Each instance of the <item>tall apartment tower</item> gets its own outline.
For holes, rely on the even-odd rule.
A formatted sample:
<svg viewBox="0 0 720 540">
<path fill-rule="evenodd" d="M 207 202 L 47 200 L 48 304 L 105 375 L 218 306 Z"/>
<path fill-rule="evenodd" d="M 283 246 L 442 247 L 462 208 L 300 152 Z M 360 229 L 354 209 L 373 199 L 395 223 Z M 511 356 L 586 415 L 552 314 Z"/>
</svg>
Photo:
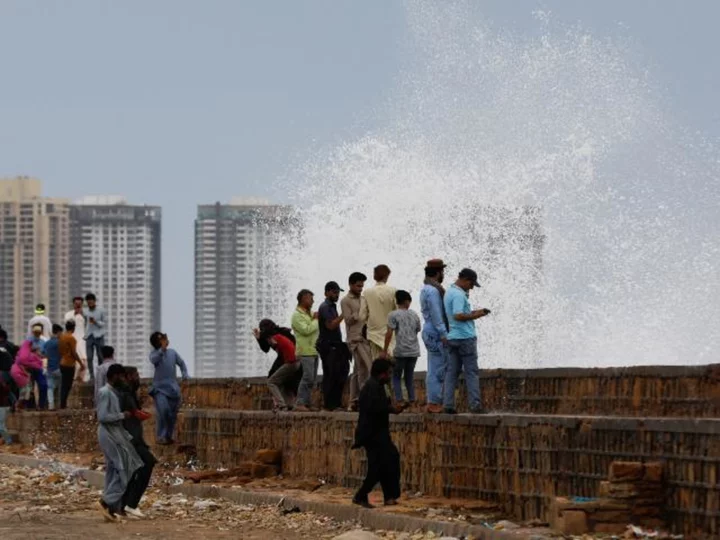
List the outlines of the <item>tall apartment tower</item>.
<svg viewBox="0 0 720 540">
<path fill-rule="evenodd" d="M 278 272 L 275 256 L 280 239 L 289 231 L 293 224 L 291 207 L 271 205 L 264 201 L 234 198 L 230 205 L 199 205 L 195 226 L 195 376 L 200 377 L 234 377 L 267 375 L 268 359 L 260 350 L 252 332 L 263 317 L 282 322 L 284 314 L 278 299 L 287 295 L 287 288 Z"/>
<path fill-rule="evenodd" d="M 85 197 L 70 207 L 71 246 L 70 251 L 70 285 L 73 296 L 84 296 L 90 291 L 98 297 L 98 305 L 106 310 L 108 319 L 106 343 L 115 347 L 115 359 L 123 365 L 137 366 L 143 376 L 151 376 L 152 370 L 148 363 L 150 332 L 161 328 L 161 207 L 128 205 L 125 198 L 116 196 L 97 197 Z"/>
<path fill-rule="evenodd" d="M 68 262 L 69 258 L 69 200 L 43 197 L 41 180 L 22 176 L 0 180 L 0 323 L 6 330 L 10 338 L 19 341 L 27 334 L 27 322 L 32 317 L 36 303 L 45 303 L 47 315 L 54 321 L 60 320 L 70 303 Z"/>
</svg>

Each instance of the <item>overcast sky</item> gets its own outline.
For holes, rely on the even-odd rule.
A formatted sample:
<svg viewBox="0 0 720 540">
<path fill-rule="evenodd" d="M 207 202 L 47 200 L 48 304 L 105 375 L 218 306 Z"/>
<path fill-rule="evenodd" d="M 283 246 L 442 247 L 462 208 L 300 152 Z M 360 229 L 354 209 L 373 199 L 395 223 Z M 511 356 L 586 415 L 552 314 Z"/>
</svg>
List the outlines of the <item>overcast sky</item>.
<svg viewBox="0 0 720 540">
<path fill-rule="evenodd" d="M 0 0 L 0 176 L 22 174 L 42 178 L 47 195 L 76 198 L 89 194 L 123 194 L 133 203 L 163 206 L 163 326 L 186 359 L 193 357 L 193 222 L 197 204 L 227 201 L 233 196 L 266 196 L 282 202 L 277 178 L 292 178 L 292 167 L 319 149 L 331 147 L 362 134 L 383 120 L 373 113 L 385 102 L 402 66 L 414 52 L 403 45 L 407 30 L 405 4 L 390 0 L 337 1 L 328 0 L 240 2 L 231 0 L 65 1 Z M 663 88 L 678 122 L 715 140 L 720 139 L 720 62 L 716 59 L 720 46 L 720 1 L 658 2 L 648 0 L 588 2 L 477 1 L 477 16 L 489 17 L 495 25 L 523 34 L 537 31 L 534 10 L 549 11 L 556 20 L 579 24 L 595 35 L 632 40 L 632 49 Z"/>
</svg>

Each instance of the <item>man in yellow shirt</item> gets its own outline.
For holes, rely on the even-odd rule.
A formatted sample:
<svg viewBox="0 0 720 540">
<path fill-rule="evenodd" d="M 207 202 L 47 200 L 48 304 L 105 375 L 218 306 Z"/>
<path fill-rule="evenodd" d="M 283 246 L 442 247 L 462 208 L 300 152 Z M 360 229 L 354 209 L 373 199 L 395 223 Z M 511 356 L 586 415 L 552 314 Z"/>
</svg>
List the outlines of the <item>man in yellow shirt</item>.
<svg viewBox="0 0 720 540">
<path fill-rule="evenodd" d="M 311 395 L 318 369 L 318 356 L 316 345 L 319 333 L 318 314 L 311 311 L 314 301 L 314 293 L 304 288 L 297 295 L 298 305 L 291 319 L 291 326 L 296 338 L 296 355 L 301 363 L 302 369 L 302 377 L 298 392 L 297 402 L 294 410 L 301 412 L 310 410 Z"/>
<path fill-rule="evenodd" d="M 387 265 L 382 264 L 374 267 L 374 278 L 377 284 L 364 292 L 365 301 L 361 313 L 361 318 L 367 322 L 367 338 L 370 342 L 371 354 L 373 359 L 379 358 L 383 352 L 389 314 L 397 308 L 395 297 L 396 289 L 386 284 L 392 271 Z M 393 337 L 388 350 L 387 357 L 391 357 L 394 350 L 395 342 Z"/>
</svg>

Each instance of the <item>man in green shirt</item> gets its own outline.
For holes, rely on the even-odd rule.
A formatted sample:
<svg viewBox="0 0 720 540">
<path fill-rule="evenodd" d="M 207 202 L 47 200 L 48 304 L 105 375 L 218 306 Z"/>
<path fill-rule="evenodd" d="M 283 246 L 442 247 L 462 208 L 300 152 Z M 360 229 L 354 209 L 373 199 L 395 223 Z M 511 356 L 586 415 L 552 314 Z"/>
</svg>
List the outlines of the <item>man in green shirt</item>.
<svg viewBox="0 0 720 540">
<path fill-rule="evenodd" d="M 296 353 L 301 363 L 303 372 L 298 394 L 295 411 L 306 412 L 310 410 L 311 393 L 314 386 L 318 368 L 318 356 L 316 345 L 319 333 L 318 314 L 311 311 L 314 301 L 314 294 L 306 289 L 302 289 L 297 296 L 298 305 L 291 318 L 291 326 L 296 338 Z"/>
</svg>

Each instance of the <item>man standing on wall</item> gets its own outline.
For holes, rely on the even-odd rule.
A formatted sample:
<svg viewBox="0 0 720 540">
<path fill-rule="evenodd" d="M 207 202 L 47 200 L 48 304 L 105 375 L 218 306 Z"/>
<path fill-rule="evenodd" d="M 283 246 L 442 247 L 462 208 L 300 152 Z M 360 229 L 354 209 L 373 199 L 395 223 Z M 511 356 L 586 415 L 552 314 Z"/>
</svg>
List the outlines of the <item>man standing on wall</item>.
<svg viewBox="0 0 720 540">
<path fill-rule="evenodd" d="M 159 332 L 155 332 L 151 335 L 150 342 L 154 350 L 150 354 L 150 360 L 155 369 L 152 386 L 149 393 L 156 403 L 156 443 L 160 445 L 173 444 L 174 431 L 181 402 L 181 390 L 177 380 L 176 367 L 180 368 L 183 381 L 187 380 L 189 376 L 185 362 L 175 350 L 169 348 L 169 340 L 166 334 Z"/>
<path fill-rule="evenodd" d="M 440 413 L 443 409 L 443 385 L 447 362 L 448 342 L 447 336 L 449 327 L 444 307 L 445 290 L 443 286 L 445 263 L 440 259 L 432 259 L 427 262 L 425 270 L 425 282 L 420 294 L 420 305 L 424 323 L 422 334 L 422 338 L 426 348 L 428 367 L 426 376 L 427 408 L 427 413 Z"/>
<path fill-rule="evenodd" d="M 341 300 L 341 311 L 345 321 L 347 342 L 354 359 L 354 368 L 350 383 L 350 401 L 349 410 L 357 411 L 357 402 L 359 398 L 359 394 L 369 377 L 373 359 L 371 353 L 370 344 L 366 336 L 366 321 L 362 319 L 363 306 L 365 302 L 362 293 L 367 277 L 359 272 L 353 272 L 349 277 L 349 293 Z"/>
<path fill-rule="evenodd" d="M 67 312 L 65 315 L 63 324 L 69 321 L 73 321 L 75 325 L 74 336 L 76 340 L 78 357 L 84 364 L 87 357 L 85 338 L 85 332 L 86 322 L 83 309 L 84 301 L 82 297 L 78 296 L 73 298 L 73 309 Z"/>
<path fill-rule="evenodd" d="M 77 374 L 81 381 L 85 368 L 83 361 L 81 360 L 77 351 L 77 342 L 75 336 L 75 322 L 70 320 L 65 323 L 65 332 L 60 335 L 58 339 L 58 347 L 61 358 L 60 363 L 61 380 L 60 403 L 60 408 L 63 409 L 67 408 L 67 402 L 76 374 L 76 367 L 80 368 Z"/>
<path fill-rule="evenodd" d="M 460 271 L 458 278 L 445 294 L 444 303 L 450 329 L 448 336 L 448 362 L 444 382 L 444 412 L 448 414 L 455 414 L 455 392 L 460 372 L 464 372 L 470 412 L 479 414 L 483 413 L 479 384 L 479 375 L 477 341 L 477 335 L 474 321 L 489 314 L 491 310 L 485 309 L 472 310 L 468 296 L 470 290 L 479 286 L 476 271 L 466 268 Z"/>
<path fill-rule="evenodd" d="M 102 363 L 101 349 L 105 345 L 106 325 L 107 323 L 105 311 L 101 308 L 97 306 L 97 301 L 96 297 L 92 292 L 86 295 L 87 308 L 84 312 L 84 316 L 86 321 L 86 330 L 85 334 L 87 363 L 89 371 L 89 376 L 91 380 L 94 378 L 94 357 L 96 353 L 98 358 L 98 363 Z"/>
<path fill-rule="evenodd" d="M 318 314 L 311 311 L 314 301 L 314 295 L 310 290 L 304 289 L 297 294 L 298 305 L 291 319 L 291 325 L 296 337 L 296 352 L 302 367 L 302 377 L 294 410 L 298 412 L 306 412 L 310 410 L 311 396 L 318 370 L 318 355 L 316 347 L 319 333 Z"/>
<path fill-rule="evenodd" d="M 44 304 L 40 303 L 35 307 L 34 316 L 29 320 L 28 327 L 28 335 L 33 334 L 33 327 L 39 324 L 42 328 L 41 336 L 43 341 L 49 340 L 52 334 L 52 324 L 50 320 L 46 315 L 46 309 Z"/>
<path fill-rule="evenodd" d="M 324 408 L 329 411 L 336 410 L 342 406 L 342 396 L 349 371 L 350 354 L 346 344 L 342 340 L 342 335 L 340 327 L 344 317 L 337 312 L 337 302 L 339 298 L 339 294 L 342 290 L 335 281 L 330 281 L 325 286 L 325 295 L 326 299 L 321 305 L 318 312 L 319 332 L 317 347 L 322 363 L 323 371 L 323 384 Z"/>
<path fill-rule="evenodd" d="M 385 505 L 396 505 L 400 494 L 400 455 L 390 436 L 389 414 L 402 412 L 402 407 L 393 407 L 386 389 L 391 378 L 392 364 L 387 359 L 378 359 L 372 364 L 371 377 L 360 392 L 359 403 L 359 417 L 355 435 L 355 442 L 352 448 L 364 448 L 367 456 L 367 475 L 362 485 L 353 498 L 352 503 L 368 508 L 373 508 L 369 501 L 369 494 L 379 481 L 383 490 Z"/>
<path fill-rule="evenodd" d="M 367 337 L 370 343 L 371 355 L 373 359 L 379 358 L 383 352 L 389 314 L 397 308 L 395 298 L 396 289 L 387 285 L 388 280 L 391 273 L 390 269 L 387 265 L 381 264 L 374 268 L 374 278 L 377 284 L 364 292 L 365 301 L 361 315 L 361 319 L 365 320 L 367 325 Z M 389 349 L 394 351 L 394 337 Z"/>
</svg>

